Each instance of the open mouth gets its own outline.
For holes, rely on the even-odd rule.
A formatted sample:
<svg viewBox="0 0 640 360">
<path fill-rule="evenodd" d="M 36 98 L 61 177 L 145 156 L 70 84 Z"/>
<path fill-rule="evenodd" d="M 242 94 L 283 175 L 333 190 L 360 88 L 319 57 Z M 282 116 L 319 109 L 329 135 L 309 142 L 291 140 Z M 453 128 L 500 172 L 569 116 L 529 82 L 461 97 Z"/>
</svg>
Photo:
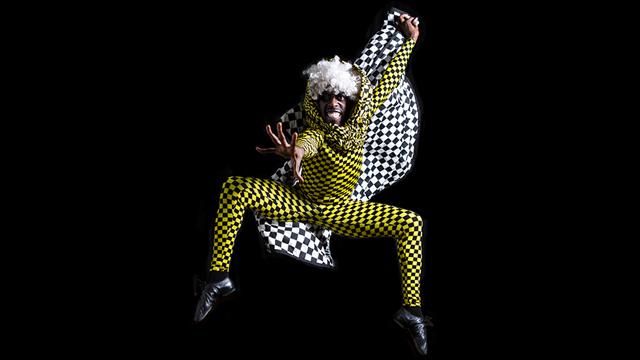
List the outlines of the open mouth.
<svg viewBox="0 0 640 360">
<path fill-rule="evenodd" d="M 331 108 L 326 110 L 326 117 L 330 120 L 335 121 L 339 121 L 341 118 L 343 113 L 342 109 L 336 108 Z"/>
</svg>

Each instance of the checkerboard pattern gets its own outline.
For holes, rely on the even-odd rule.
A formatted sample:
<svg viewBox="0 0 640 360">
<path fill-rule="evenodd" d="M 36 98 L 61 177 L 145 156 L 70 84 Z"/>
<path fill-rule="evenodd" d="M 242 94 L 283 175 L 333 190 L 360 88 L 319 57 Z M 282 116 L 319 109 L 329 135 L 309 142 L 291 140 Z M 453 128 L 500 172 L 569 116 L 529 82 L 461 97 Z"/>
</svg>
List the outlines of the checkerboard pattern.
<svg viewBox="0 0 640 360">
<path fill-rule="evenodd" d="M 422 218 L 414 212 L 385 204 L 353 200 L 321 207 L 321 214 L 320 225 L 327 228 L 340 235 L 356 238 L 379 238 L 383 237 L 396 239 L 397 253 L 399 261 L 402 284 L 403 305 L 410 306 L 421 306 L 420 287 L 421 278 L 423 222 Z"/>
<path fill-rule="evenodd" d="M 229 271 L 231 257 L 236 236 L 243 220 L 244 212 L 248 209 L 254 210 L 264 217 L 278 221 L 294 221 L 298 223 L 310 222 L 314 217 L 314 207 L 302 197 L 299 191 L 274 180 L 232 176 L 224 182 L 220 195 L 216 217 L 212 225 L 213 253 L 210 271 Z M 292 235 L 299 230 L 292 231 L 290 228 L 288 231 L 277 229 L 287 233 L 293 241 L 299 241 L 298 237 Z M 276 236 L 277 239 L 282 240 L 282 236 Z"/>
<path fill-rule="evenodd" d="M 420 114 L 415 93 L 410 83 L 403 75 L 414 41 L 405 39 L 392 24 L 401 12 L 392 9 L 387 15 L 382 27 L 370 40 L 358 59 L 353 63 L 363 78 L 360 100 L 354 108 L 353 115 L 345 126 L 330 128 L 321 120 L 313 103 L 308 98 L 285 113 L 281 118 L 283 129 L 289 136 L 294 132 L 301 134 L 299 142 L 307 151 L 303 164 L 304 183 L 296 184 L 290 162 L 286 162 L 269 180 L 237 177 L 230 177 L 223 187 L 218 213 L 212 227 L 214 243 L 211 270 L 228 271 L 235 238 L 246 209 L 252 209 L 257 220 L 259 232 L 266 240 L 268 250 L 286 255 L 319 267 L 335 267 L 330 250 L 330 240 L 332 232 L 345 236 L 361 238 L 393 237 L 396 241 L 402 281 L 403 305 L 420 306 L 420 290 L 423 222 L 420 216 L 411 211 L 367 201 L 373 196 L 405 176 L 412 166 L 419 132 Z"/>
<path fill-rule="evenodd" d="M 245 211 L 250 209 L 264 217 L 279 221 L 280 226 L 274 227 L 267 223 L 262 224 L 265 228 L 260 230 L 271 233 L 274 247 L 291 256 L 309 261 L 331 255 L 325 253 L 306 234 L 310 229 L 305 227 L 311 224 L 318 227 L 310 230 L 318 235 L 317 231 L 331 231 L 344 236 L 358 238 L 377 238 L 386 237 L 396 239 L 402 282 L 403 305 L 414 306 L 421 306 L 420 291 L 423 223 L 420 216 L 411 211 L 384 204 L 347 199 L 329 204 L 319 204 L 309 199 L 297 188 L 269 179 L 232 176 L 224 183 L 220 198 L 218 211 L 213 228 L 214 244 L 211 271 L 229 271 L 235 239 L 242 222 Z"/>
<path fill-rule="evenodd" d="M 400 180 L 411 170 L 414 160 L 416 144 L 419 136 L 420 120 L 421 115 L 415 92 L 407 79 L 403 78 L 398 86 L 383 103 L 380 108 L 373 116 L 369 124 L 362 156 L 362 171 L 350 198 L 365 201 Z M 290 256 L 318 267 L 333 267 L 335 263 L 330 251 L 330 242 L 331 232 L 316 225 L 292 222 L 281 222 L 256 215 L 259 231 L 266 241 L 268 250 Z M 392 25 L 402 12 L 393 9 L 388 12 L 381 28 L 371 38 L 354 64 L 364 72 L 372 85 L 376 85 L 395 54 L 405 42 L 403 35 Z M 301 133 L 305 129 L 302 102 L 285 113 L 280 120 L 283 124 L 283 129 L 290 137 L 293 132 Z M 270 177 L 284 184 L 294 184 L 291 163 L 287 162 Z M 290 250 L 302 248 L 296 243 L 303 243 L 308 248 L 308 253 L 300 253 Z M 282 246 L 282 239 L 288 239 L 287 246 Z"/>
</svg>

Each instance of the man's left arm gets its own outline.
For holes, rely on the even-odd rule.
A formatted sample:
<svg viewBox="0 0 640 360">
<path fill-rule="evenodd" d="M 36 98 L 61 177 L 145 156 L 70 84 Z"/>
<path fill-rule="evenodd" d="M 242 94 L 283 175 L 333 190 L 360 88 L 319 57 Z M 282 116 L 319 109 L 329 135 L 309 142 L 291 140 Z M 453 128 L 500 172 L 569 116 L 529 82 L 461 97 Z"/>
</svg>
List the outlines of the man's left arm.
<svg viewBox="0 0 640 360">
<path fill-rule="evenodd" d="M 417 18 L 413 18 L 406 14 L 400 16 L 398 26 L 405 36 L 406 40 L 399 50 L 398 50 L 385 70 L 382 77 L 373 92 L 373 105 L 374 109 L 378 109 L 388 98 L 395 88 L 397 87 L 404 76 L 408 61 L 411 53 L 416 43 L 419 36 L 418 22 Z"/>
</svg>

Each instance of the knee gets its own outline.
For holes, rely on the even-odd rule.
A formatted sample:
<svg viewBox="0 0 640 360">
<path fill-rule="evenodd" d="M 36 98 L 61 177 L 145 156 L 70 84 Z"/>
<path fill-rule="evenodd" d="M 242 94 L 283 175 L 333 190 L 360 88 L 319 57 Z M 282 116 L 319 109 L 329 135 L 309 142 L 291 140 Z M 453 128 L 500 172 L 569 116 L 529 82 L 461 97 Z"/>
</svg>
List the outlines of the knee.
<svg viewBox="0 0 640 360">
<path fill-rule="evenodd" d="M 225 185 L 229 184 L 230 185 L 241 183 L 243 182 L 244 178 L 245 177 L 240 176 L 232 175 L 234 176 L 229 176 L 225 182 Z"/>
<path fill-rule="evenodd" d="M 414 212 L 410 211 L 408 215 L 406 222 L 406 228 L 408 232 L 413 233 L 418 233 L 422 234 L 423 230 L 424 224 L 422 217 L 418 214 Z"/>
<path fill-rule="evenodd" d="M 412 212 L 410 217 L 410 221 L 413 226 L 416 227 L 422 228 L 424 224 L 423 221 L 422 217 L 418 214 L 414 212 Z"/>
<path fill-rule="evenodd" d="M 244 187 L 246 180 L 244 177 L 240 176 L 229 176 L 223 184 L 222 189 L 222 193 L 238 193 L 242 191 Z"/>
</svg>

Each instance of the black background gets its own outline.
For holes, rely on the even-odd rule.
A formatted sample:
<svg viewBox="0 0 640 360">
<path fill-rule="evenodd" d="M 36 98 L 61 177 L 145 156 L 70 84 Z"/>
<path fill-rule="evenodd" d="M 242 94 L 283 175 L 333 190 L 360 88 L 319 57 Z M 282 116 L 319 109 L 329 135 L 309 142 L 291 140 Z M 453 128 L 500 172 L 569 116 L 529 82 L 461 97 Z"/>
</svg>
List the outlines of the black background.
<svg viewBox="0 0 640 360">
<path fill-rule="evenodd" d="M 221 304 L 203 325 L 191 323 L 196 299 L 192 293 L 192 276 L 204 274 L 209 246 L 208 233 L 221 183 L 230 175 L 268 177 L 283 161 L 255 153 L 255 146 L 269 144 L 262 129 L 299 101 L 305 84 L 301 71 L 320 58 L 335 55 L 352 61 L 368 40 L 375 18 L 389 2 L 278 3 L 258 4 L 232 2 L 206 8 L 172 7 L 101 9 L 84 19 L 89 34 L 70 29 L 81 46 L 80 91 L 86 113 L 100 128 L 83 140 L 101 149 L 89 159 L 87 202 L 98 208 L 87 225 L 96 240 L 87 245 L 86 265 L 72 271 L 89 284 L 91 296 L 75 298 L 82 336 L 107 350 L 162 354 L 171 351 L 221 357 L 246 355 L 339 358 L 343 356 L 411 358 L 411 344 L 390 319 L 401 303 L 395 248 L 391 239 L 355 240 L 334 236 L 332 246 L 337 269 L 321 270 L 278 256 L 265 256 L 252 216 L 248 212 L 237 240 L 231 274 L 241 291 L 235 301 Z M 522 260 L 523 252 L 511 239 L 524 237 L 514 219 L 519 158 L 505 148 L 519 141 L 519 130 L 505 121 L 515 107 L 510 85 L 524 76 L 513 64 L 518 40 L 495 26 L 489 7 L 447 7 L 429 2 L 407 2 L 393 4 L 421 17 L 421 36 L 410 62 L 411 77 L 422 101 L 422 129 L 415 166 L 407 178 L 372 199 L 410 209 L 422 215 L 426 222 L 423 294 L 424 310 L 437 325 L 429 330 L 430 358 L 439 359 L 474 353 L 494 356 L 518 342 L 511 325 L 528 321 L 527 315 L 510 309 L 521 295 L 516 289 L 523 279 L 513 279 L 513 265 Z M 501 136 L 506 126 L 512 136 Z"/>
</svg>

